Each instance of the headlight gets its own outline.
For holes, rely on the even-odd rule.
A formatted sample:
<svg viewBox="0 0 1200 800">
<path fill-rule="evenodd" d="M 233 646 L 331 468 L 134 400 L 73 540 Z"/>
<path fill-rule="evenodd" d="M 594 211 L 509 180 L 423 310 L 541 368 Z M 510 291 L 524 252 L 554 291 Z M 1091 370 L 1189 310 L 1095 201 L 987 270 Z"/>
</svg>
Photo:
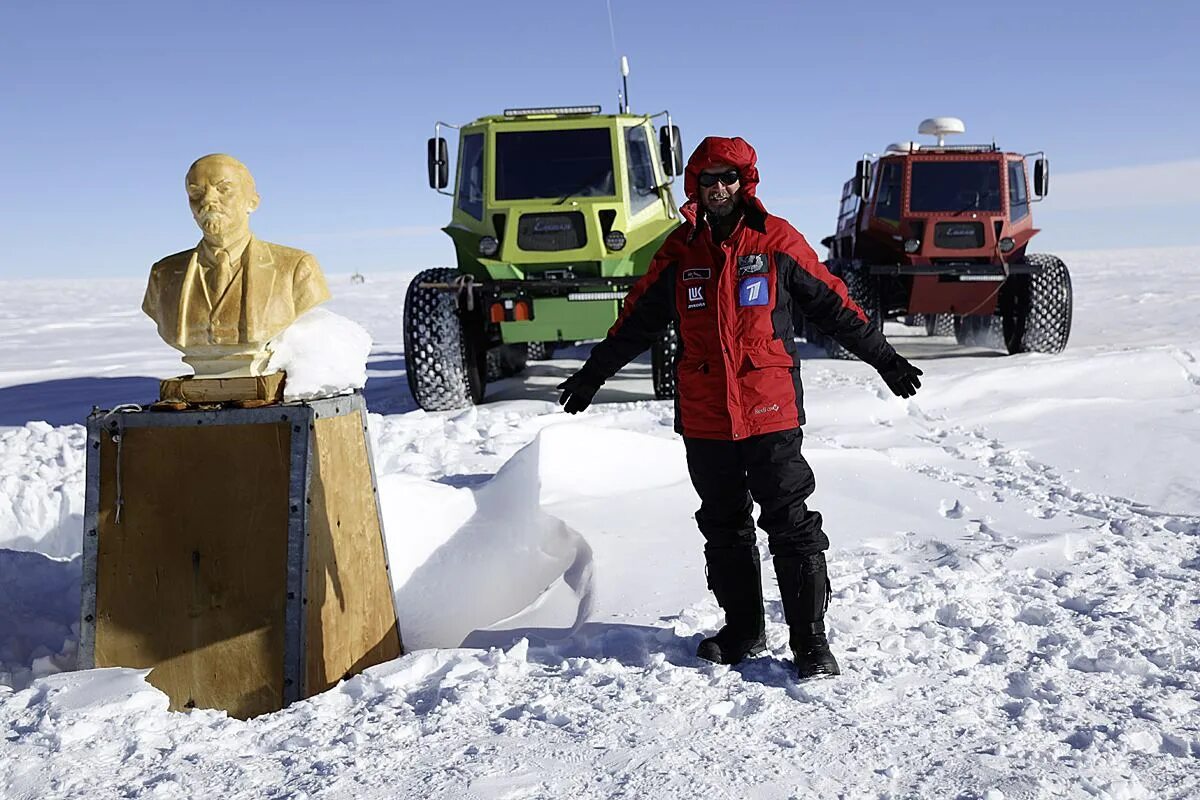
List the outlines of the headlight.
<svg viewBox="0 0 1200 800">
<path fill-rule="evenodd" d="M 611 251 L 620 251 L 626 246 L 626 238 L 622 231 L 617 230 L 613 230 L 604 236 L 605 246 Z"/>
<path fill-rule="evenodd" d="M 492 257 L 497 253 L 499 244 L 496 238 L 489 236 L 484 236 L 479 241 L 478 248 L 479 254 L 485 257 Z"/>
<path fill-rule="evenodd" d="M 1015 244 L 1014 240 L 1009 237 L 1004 237 L 999 240 L 998 245 L 1000 251 L 1004 253 L 1008 253 L 1014 248 Z"/>
<path fill-rule="evenodd" d="M 917 252 L 920 248 L 920 241 L 914 238 L 910 238 L 905 241 L 903 246 L 906 253 L 912 254 Z"/>
</svg>

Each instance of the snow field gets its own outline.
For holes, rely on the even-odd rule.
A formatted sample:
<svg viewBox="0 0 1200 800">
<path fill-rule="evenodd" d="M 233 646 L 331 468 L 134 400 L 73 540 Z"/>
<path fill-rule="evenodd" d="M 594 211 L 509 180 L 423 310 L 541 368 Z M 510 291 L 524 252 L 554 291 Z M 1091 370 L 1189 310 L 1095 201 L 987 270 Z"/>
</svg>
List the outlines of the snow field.
<svg viewBox="0 0 1200 800">
<path fill-rule="evenodd" d="M 76 553 L 82 500 L 83 428 L 30 424 L 0 432 L 0 545 L 0 597 L 0 797 L 666 797 L 693 796 L 895 798 L 1190 798 L 1200 794 L 1200 498 L 1193 464 L 1200 433 L 1200 341 L 1192 326 L 1200 282 L 1195 250 L 1081 255 L 1074 259 L 1077 329 L 1063 355 L 1002 358 L 889 327 L 889 337 L 926 372 L 924 389 L 913 401 L 898 401 L 863 364 L 806 360 L 806 453 L 818 477 L 812 504 L 825 516 L 834 596 L 827 622 L 844 675 L 798 685 L 791 676 L 783 618 L 768 555 L 763 549 L 769 653 L 734 669 L 699 662 L 694 647 L 722 621 L 704 586 L 700 538 L 690 517 L 696 506 L 667 402 L 604 403 L 573 419 L 555 410 L 552 387 L 577 361 L 533 363 L 526 379 L 488 387 L 502 401 L 456 413 L 371 415 L 370 424 L 402 629 L 411 653 L 282 711 L 242 723 L 210 710 L 175 715 L 138 670 L 59 671 L 74 666 L 79 570 Z M 364 324 L 378 341 L 366 393 L 374 409 L 409 410 L 400 351 L 385 343 L 403 283 L 370 279 L 367 288 L 334 286 L 339 312 Z M 606 397 L 649 394 L 641 368 Z M 9 377 L 0 348 L 0 404 Z"/>
</svg>

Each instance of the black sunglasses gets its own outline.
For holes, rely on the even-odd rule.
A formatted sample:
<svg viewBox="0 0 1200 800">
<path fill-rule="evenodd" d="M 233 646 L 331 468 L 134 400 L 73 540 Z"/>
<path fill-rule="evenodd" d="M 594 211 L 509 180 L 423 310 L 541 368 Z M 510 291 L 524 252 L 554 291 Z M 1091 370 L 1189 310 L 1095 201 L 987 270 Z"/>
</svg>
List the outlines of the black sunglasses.
<svg viewBox="0 0 1200 800">
<path fill-rule="evenodd" d="M 738 170 L 732 169 L 720 174 L 706 173 L 700 173 L 698 177 L 698 181 L 701 186 L 706 188 L 715 185 L 718 181 L 724 185 L 728 186 L 738 182 L 739 178 Z"/>
</svg>

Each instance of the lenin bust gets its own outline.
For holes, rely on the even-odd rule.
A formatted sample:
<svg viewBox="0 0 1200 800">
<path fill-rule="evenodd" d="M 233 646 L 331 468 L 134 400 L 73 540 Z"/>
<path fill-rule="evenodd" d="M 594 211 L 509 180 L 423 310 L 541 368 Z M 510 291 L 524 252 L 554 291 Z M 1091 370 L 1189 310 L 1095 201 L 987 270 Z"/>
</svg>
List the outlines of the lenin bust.
<svg viewBox="0 0 1200 800">
<path fill-rule="evenodd" d="M 317 260 L 306 252 L 255 239 L 249 228 L 249 216 L 260 204 L 251 173 L 241 162 L 225 154 L 203 156 L 189 167 L 185 183 L 192 213 L 204 236 L 196 247 L 166 257 L 152 266 L 142 310 L 156 322 L 160 337 L 183 354 L 183 360 L 193 367 L 197 378 L 220 378 L 263 375 L 270 355 L 266 344 L 289 326 L 301 314 L 331 297 Z"/>
</svg>

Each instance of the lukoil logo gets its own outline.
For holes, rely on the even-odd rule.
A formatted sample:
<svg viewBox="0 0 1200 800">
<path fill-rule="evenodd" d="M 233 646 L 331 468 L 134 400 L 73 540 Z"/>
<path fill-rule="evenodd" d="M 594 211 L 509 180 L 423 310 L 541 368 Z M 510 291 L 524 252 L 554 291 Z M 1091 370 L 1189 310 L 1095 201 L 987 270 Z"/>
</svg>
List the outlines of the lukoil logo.
<svg viewBox="0 0 1200 800">
<path fill-rule="evenodd" d="M 698 309 L 706 307 L 706 302 L 704 294 L 704 285 L 701 284 L 687 286 L 687 308 L 690 310 Z"/>
</svg>

